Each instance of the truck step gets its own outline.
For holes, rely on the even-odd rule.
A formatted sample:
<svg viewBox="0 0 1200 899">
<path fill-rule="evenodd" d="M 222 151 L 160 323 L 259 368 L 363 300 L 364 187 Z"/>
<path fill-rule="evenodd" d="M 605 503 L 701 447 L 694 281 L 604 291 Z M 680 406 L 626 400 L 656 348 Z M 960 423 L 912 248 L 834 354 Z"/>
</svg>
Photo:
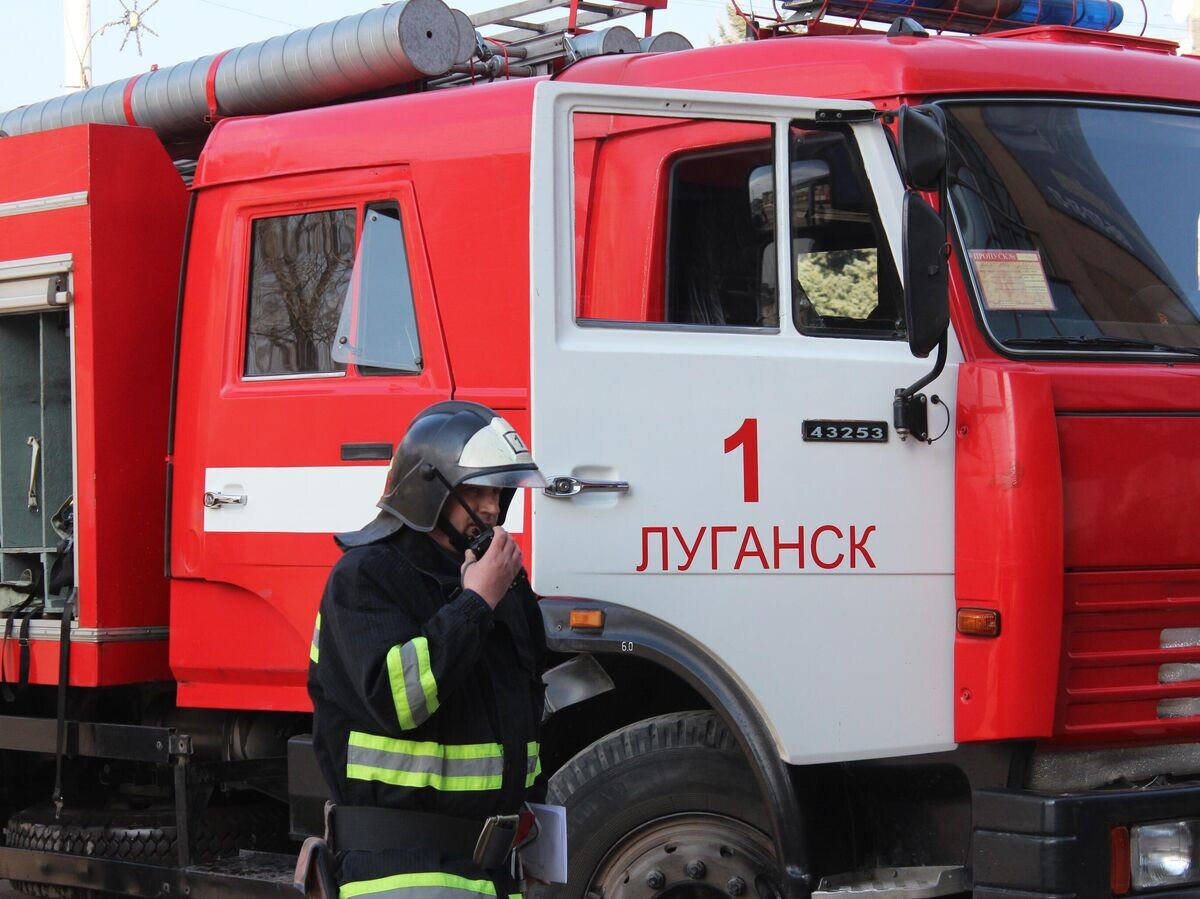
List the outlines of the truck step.
<svg viewBox="0 0 1200 899">
<path fill-rule="evenodd" d="M 969 889 L 963 866 L 923 866 L 918 867 L 884 868 L 824 877 L 813 895 L 814 899 L 846 899 L 853 896 L 873 896 L 904 897 L 908 899 L 923 899 L 959 893 Z"/>
<path fill-rule="evenodd" d="M 200 864 L 195 864 L 187 869 L 188 874 L 193 876 L 220 878 L 234 885 L 238 880 L 257 881 L 265 881 L 291 885 L 296 865 L 296 855 L 290 854 L 243 850 L 238 856 Z"/>
</svg>

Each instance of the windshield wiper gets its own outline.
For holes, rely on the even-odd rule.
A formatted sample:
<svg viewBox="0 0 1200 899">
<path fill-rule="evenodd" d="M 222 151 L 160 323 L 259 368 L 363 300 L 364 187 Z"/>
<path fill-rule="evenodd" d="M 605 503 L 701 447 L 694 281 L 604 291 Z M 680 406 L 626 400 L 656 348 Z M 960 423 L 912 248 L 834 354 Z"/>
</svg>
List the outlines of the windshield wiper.
<svg viewBox="0 0 1200 899">
<path fill-rule="evenodd" d="M 1200 346 L 1179 346 L 1132 338 L 1109 336 L 1060 336 L 1010 338 L 1003 341 L 1005 345 L 1014 347 L 1037 346 L 1092 347 L 1122 349 L 1138 349 L 1200 356 Z"/>
</svg>

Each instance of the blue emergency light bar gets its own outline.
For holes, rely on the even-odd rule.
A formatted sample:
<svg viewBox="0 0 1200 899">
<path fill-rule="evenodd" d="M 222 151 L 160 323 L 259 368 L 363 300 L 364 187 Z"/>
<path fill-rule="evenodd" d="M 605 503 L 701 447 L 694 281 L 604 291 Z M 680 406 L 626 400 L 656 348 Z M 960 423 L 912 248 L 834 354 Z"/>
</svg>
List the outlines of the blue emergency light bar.
<svg viewBox="0 0 1200 899">
<path fill-rule="evenodd" d="M 1123 19 L 1123 10 L 1120 4 L 1109 0 L 1045 0 L 1024 0 L 1018 10 L 1006 18 L 1011 21 L 1028 25 L 1060 25 L 1102 31 L 1111 31 L 1120 25 Z"/>
<path fill-rule="evenodd" d="M 1053 25 L 1109 32 L 1122 24 L 1123 12 L 1121 5 L 1113 0 L 792 0 L 783 4 L 784 8 L 799 13 L 810 21 L 829 16 L 890 23 L 900 16 L 912 17 L 926 27 L 964 33 L 974 33 Z"/>
</svg>

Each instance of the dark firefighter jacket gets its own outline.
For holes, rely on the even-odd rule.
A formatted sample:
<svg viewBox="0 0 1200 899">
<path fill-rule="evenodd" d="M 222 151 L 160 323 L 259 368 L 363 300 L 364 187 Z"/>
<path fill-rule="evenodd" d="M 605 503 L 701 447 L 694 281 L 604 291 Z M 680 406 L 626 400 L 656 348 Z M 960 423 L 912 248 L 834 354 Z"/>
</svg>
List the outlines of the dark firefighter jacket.
<svg viewBox="0 0 1200 899">
<path fill-rule="evenodd" d="M 332 570 L 319 608 L 310 656 L 308 687 L 315 709 L 313 743 L 318 762 L 336 803 L 411 809 L 479 820 L 517 811 L 540 776 L 538 739 L 543 700 L 540 669 L 546 643 L 535 596 L 527 587 L 511 589 L 493 612 L 476 592 L 461 589 L 459 566 L 428 537 L 406 528 L 380 542 L 349 549 Z M 495 895 L 493 884 L 468 860 L 447 858 L 433 849 L 339 853 L 340 898 L 385 893 L 400 899 L 469 899 L 468 892 Z"/>
</svg>

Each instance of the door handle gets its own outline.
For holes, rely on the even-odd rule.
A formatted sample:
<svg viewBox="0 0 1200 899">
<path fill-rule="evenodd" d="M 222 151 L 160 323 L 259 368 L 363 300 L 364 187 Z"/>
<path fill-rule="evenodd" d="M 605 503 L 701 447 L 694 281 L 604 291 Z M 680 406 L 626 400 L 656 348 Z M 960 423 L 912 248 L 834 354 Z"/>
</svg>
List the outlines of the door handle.
<svg viewBox="0 0 1200 899">
<path fill-rule="evenodd" d="M 589 480 L 563 476 L 551 478 L 549 484 L 545 487 L 543 492 L 547 496 L 555 498 L 568 498 L 583 492 L 605 492 L 628 493 L 630 486 L 628 482 L 620 481 Z"/>
<path fill-rule="evenodd" d="M 219 509 L 228 505 L 235 505 L 246 506 L 248 497 L 245 495 L 235 495 L 213 492 L 205 492 L 203 499 L 204 507 L 211 509 Z"/>
<path fill-rule="evenodd" d="M 30 472 L 30 479 L 27 497 L 27 510 L 37 512 L 39 507 L 37 490 L 38 482 L 38 471 L 41 447 L 39 439 L 35 436 L 28 436 L 26 443 L 31 449 Z"/>
</svg>

